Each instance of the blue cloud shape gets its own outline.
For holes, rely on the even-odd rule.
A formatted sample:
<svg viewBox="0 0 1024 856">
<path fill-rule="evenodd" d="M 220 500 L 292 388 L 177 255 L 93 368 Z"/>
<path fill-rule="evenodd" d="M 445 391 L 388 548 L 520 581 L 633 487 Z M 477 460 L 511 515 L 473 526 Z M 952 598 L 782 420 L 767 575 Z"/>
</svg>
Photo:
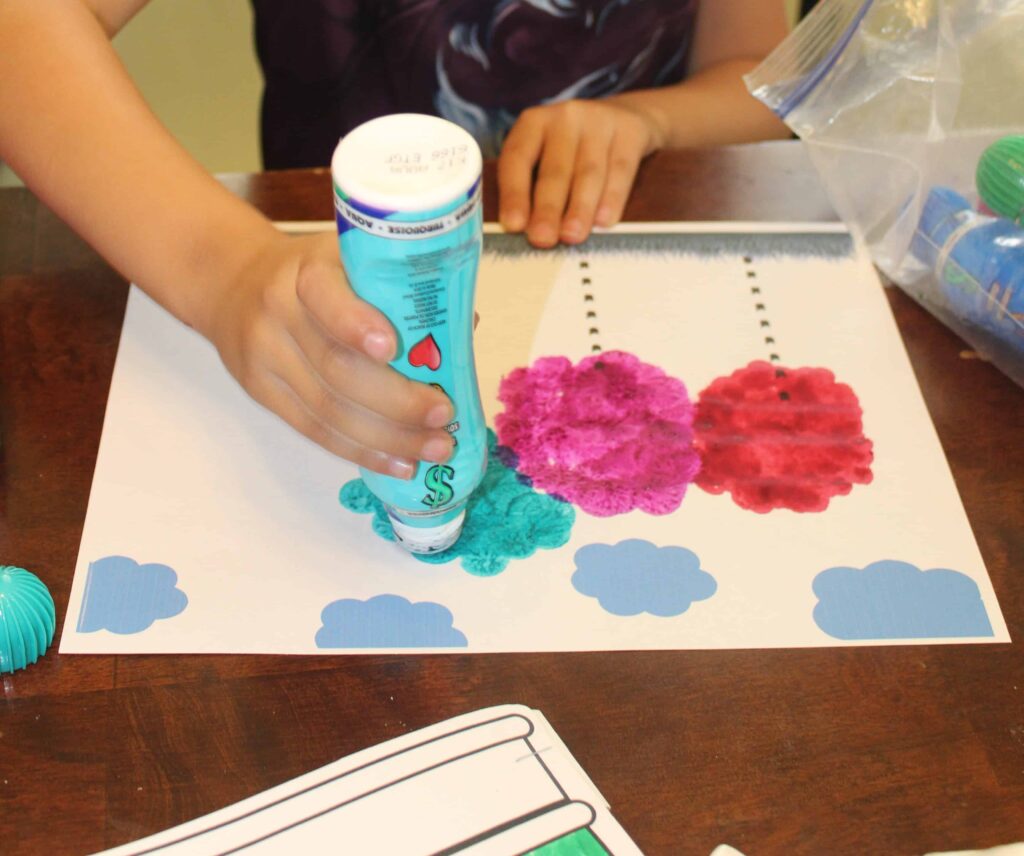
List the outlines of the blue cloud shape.
<svg viewBox="0 0 1024 856">
<path fill-rule="evenodd" d="M 860 569 L 849 567 L 833 567 L 818 574 L 811 585 L 819 600 L 813 612 L 813 619 L 823 631 L 833 637 L 846 640 L 965 637 L 994 636 L 993 631 L 977 584 L 965 574 L 950 569 L 932 569 L 924 571 L 909 563 L 883 559 Z"/>
<path fill-rule="evenodd" d="M 582 594 L 596 598 L 605 610 L 615 615 L 630 616 L 645 612 L 664 617 L 679 615 L 685 612 L 693 602 L 710 598 L 717 591 L 717 583 L 712 575 L 701 569 L 699 556 L 686 548 L 674 546 L 659 547 L 643 539 L 629 539 L 614 545 L 597 543 L 582 547 L 575 554 L 576 570 L 572 577 L 572 584 Z"/>
<path fill-rule="evenodd" d="M 87 633 L 103 629 L 119 634 L 139 633 L 151 626 L 156 620 L 170 618 L 181 613 L 188 604 L 188 597 L 177 585 L 178 577 L 175 571 L 167 565 L 151 563 L 140 564 L 131 558 L 123 556 L 108 556 L 90 563 L 77 628 L 78 632 Z"/>
<path fill-rule="evenodd" d="M 321 648 L 407 648 L 430 647 L 466 647 L 468 643 L 465 635 L 453 626 L 453 616 L 450 610 L 438 603 L 428 602 L 413 603 L 401 596 L 384 593 L 364 601 L 353 599 L 341 599 L 328 604 L 321 613 L 322 627 L 316 632 L 316 645 Z"/>
</svg>

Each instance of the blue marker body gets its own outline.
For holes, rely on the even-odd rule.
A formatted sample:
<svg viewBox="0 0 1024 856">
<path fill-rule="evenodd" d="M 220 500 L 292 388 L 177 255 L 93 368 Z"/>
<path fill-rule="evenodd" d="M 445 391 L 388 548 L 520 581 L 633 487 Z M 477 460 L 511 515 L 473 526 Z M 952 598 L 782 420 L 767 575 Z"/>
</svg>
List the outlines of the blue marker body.
<svg viewBox="0 0 1024 856">
<path fill-rule="evenodd" d="M 1018 352 L 1024 352 L 1024 228 L 1006 219 L 988 217 L 974 211 L 967 199 L 949 188 L 933 187 L 928 195 L 911 247 L 912 252 L 922 262 L 935 270 L 936 278 L 950 308 L 962 319 L 989 331 Z"/>
<path fill-rule="evenodd" d="M 456 441 L 454 454 L 446 464 L 421 463 L 409 482 L 365 470 L 360 472 L 368 487 L 387 507 L 398 541 L 413 552 L 437 552 L 448 548 L 459 536 L 468 497 L 481 481 L 486 465 L 486 432 L 472 350 L 475 287 L 482 245 L 481 156 L 475 140 L 458 126 L 435 117 L 404 114 L 375 119 L 355 129 L 339 143 L 332 161 L 336 216 L 342 262 L 355 293 L 387 315 L 398 335 L 398 347 L 391 366 L 410 379 L 437 386 L 453 401 L 455 417 L 446 428 Z"/>
</svg>

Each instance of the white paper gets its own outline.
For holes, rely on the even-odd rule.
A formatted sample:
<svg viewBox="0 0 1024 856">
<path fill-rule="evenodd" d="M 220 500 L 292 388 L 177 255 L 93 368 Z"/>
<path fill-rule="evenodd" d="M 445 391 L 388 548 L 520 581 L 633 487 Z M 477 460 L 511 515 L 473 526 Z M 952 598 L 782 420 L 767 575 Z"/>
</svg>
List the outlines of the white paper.
<svg viewBox="0 0 1024 856">
<path fill-rule="evenodd" d="M 277 653 L 468 652 L 777 647 L 1008 641 L 1005 623 L 879 282 L 862 249 L 842 258 L 764 252 L 745 264 L 742 252 L 679 254 L 649 248 L 674 236 L 728 234 L 763 245 L 765 236 L 843 236 L 841 228 L 817 224 L 635 224 L 608 232 L 637 238 L 621 252 L 486 252 L 479 279 L 477 361 L 488 424 L 503 407 L 497 399 L 501 378 L 548 355 L 579 361 L 601 349 L 626 351 L 685 383 L 692 401 L 713 381 L 777 350 L 787 367 L 826 367 L 857 393 L 874 456 L 871 481 L 833 499 L 823 513 L 753 512 L 691 484 L 678 510 L 661 516 L 639 511 L 599 518 L 578 509 L 566 544 L 511 561 L 501 573 L 483 577 L 466 571 L 462 561 L 425 565 L 372 532 L 370 518 L 340 507 L 338 489 L 358 475 L 354 467 L 309 442 L 250 400 L 221 365 L 211 344 L 174 320 L 135 287 L 131 290 L 61 647 L 62 653 Z M 637 538 L 654 551 L 678 547 L 692 552 L 714 580 L 715 592 L 672 614 L 657 614 L 659 603 L 632 615 L 615 614 L 573 584 L 581 549 L 598 543 L 616 549 Z M 924 593 L 920 602 L 869 601 L 867 624 L 887 621 L 891 607 L 912 618 L 928 610 L 971 613 L 965 630 L 907 636 L 899 629 L 841 639 L 817 623 L 815 581 L 827 569 L 848 567 L 853 575 L 877 563 L 900 563 L 912 583 L 951 579 L 969 596 Z M 388 595 L 388 616 L 414 625 L 423 616 L 440 625 L 410 643 L 318 646 L 324 608 L 343 600 L 362 606 Z M 599 335 L 585 314 L 598 306 Z M 776 345 L 765 344 L 765 317 Z"/>
</svg>

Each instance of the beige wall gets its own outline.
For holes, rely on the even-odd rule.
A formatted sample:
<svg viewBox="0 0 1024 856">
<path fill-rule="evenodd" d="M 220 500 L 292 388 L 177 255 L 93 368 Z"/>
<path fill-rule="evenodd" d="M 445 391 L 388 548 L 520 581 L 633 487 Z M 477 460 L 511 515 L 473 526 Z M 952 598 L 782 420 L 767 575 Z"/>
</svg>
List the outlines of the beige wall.
<svg viewBox="0 0 1024 856">
<path fill-rule="evenodd" d="M 248 0 L 153 0 L 116 37 L 113 44 L 147 100 L 171 131 L 212 172 L 259 170 L 258 108 L 262 81 L 253 48 L 252 15 Z"/>
<path fill-rule="evenodd" d="M 784 2 L 791 24 L 795 22 L 799 12 L 800 6 L 800 0 L 784 0 Z"/>
</svg>

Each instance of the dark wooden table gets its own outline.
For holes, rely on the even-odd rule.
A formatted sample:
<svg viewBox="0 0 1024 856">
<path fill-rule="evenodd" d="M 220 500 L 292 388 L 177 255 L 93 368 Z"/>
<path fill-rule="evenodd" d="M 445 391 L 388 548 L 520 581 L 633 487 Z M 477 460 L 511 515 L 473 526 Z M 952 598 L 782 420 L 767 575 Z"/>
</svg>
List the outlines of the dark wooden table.
<svg viewBox="0 0 1024 856">
<path fill-rule="evenodd" d="M 129 841 L 213 810 L 372 744 L 482 706 L 517 701 L 543 710 L 643 850 L 651 854 L 706 854 L 723 841 L 749 853 L 884 854 L 984 846 L 1024 839 L 1024 647 L 1008 645 L 502 655 L 272 657 L 268 656 L 59 656 L 55 646 L 29 669 L 4 677 L 0 724 L 0 853 L 83 853 Z M 0 190 L 0 561 L 29 568 L 48 584 L 63 622 L 86 507 L 126 297 L 126 284 L 24 190 Z M 966 346 L 900 292 L 888 290 L 890 300 L 1014 639 L 1024 633 L 1024 393 L 983 361 L 965 358 Z M 831 209 L 797 143 L 658 155 L 644 166 L 628 214 L 631 219 L 831 219 Z M 329 174 L 316 171 L 225 178 L 228 185 L 276 219 L 328 219 L 332 216 Z M 494 214 L 492 171 L 486 200 Z"/>
</svg>

